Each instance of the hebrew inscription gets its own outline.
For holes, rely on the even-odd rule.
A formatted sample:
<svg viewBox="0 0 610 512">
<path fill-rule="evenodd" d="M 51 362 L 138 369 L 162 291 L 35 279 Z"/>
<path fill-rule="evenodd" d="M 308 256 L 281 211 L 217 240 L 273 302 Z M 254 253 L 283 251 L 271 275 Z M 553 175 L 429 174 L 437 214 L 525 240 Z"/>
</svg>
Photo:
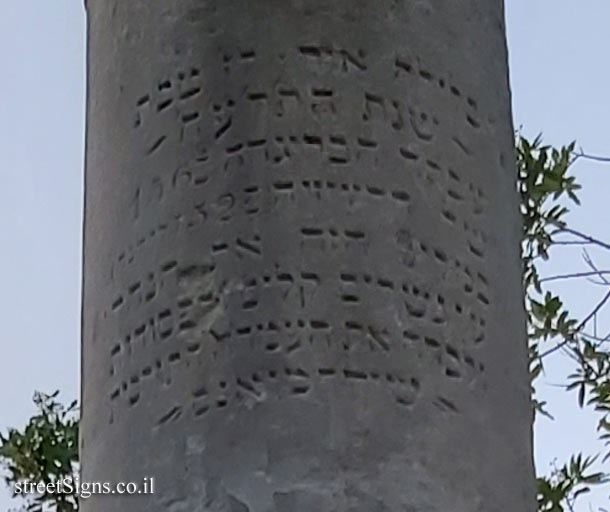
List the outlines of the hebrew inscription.
<svg viewBox="0 0 610 512">
<path fill-rule="evenodd" d="M 115 256 L 111 274 L 134 277 L 134 282 L 117 290 L 107 308 L 107 319 L 125 326 L 108 349 L 111 420 L 137 406 L 142 393 L 157 395 L 163 386 L 172 386 L 174 374 L 187 372 L 188 361 L 223 366 L 251 351 L 262 353 L 242 370 L 201 376 L 193 390 L 183 389 L 183 399 L 159 414 L 158 426 L 179 419 L 183 413 L 202 418 L 207 412 L 247 404 L 278 393 L 297 399 L 339 378 L 358 385 L 384 386 L 400 407 L 414 404 L 423 378 L 416 362 L 424 356 L 436 361 L 442 374 L 462 386 L 479 378 L 485 367 L 476 357 L 478 345 L 485 341 L 486 309 L 491 306 L 485 273 L 485 235 L 479 219 L 485 214 L 485 195 L 469 171 L 481 136 L 476 99 L 463 96 L 458 87 L 397 55 L 386 72 L 395 95 L 372 93 L 365 49 L 346 50 L 312 44 L 291 48 L 292 64 L 311 86 L 279 84 L 273 89 L 247 82 L 236 95 L 206 89 L 201 69 L 188 65 L 160 80 L 134 102 L 133 136 L 141 148 L 145 167 L 131 192 L 133 233 L 128 245 Z M 168 259 L 155 268 L 144 268 L 139 255 L 158 248 L 165 232 L 174 237 L 192 237 L 202 243 L 197 258 Z M 459 244 L 422 241 L 413 234 L 411 211 L 426 208 L 436 210 L 427 223 L 431 232 L 445 224 L 459 233 Z M 431 106 L 448 96 L 452 108 L 445 114 L 462 119 L 459 134 L 443 128 L 441 116 L 411 105 L 408 92 L 414 81 L 430 98 Z M 210 74 L 243 73 L 257 65 L 257 52 L 250 49 L 234 52 L 221 50 L 218 69 L 208 69 Z M 171 143 L 194 153 L 186 163 L 154 174 L 148 170 Z M 284 218 L 292 219 L 283 231 L 292 253 L 264 240 L 261 225 Z M 339 260 L 339 269 L 331 274 L 286 257 L 297 253 L 301 260 L 323 256 Z M 380 314 L 366 324 L 359 320 L 371 302 L 393 314 Z M 448 277 L 434 287 L 422 276 L 431 271 Z M 341 367 L 332 363 L 340 353 L 353 354 L 353 362 Z M 455 413 L 460 408 L 449 399 L 438 395 L 437 402 Z M 445 159 L 429 157 L 435 146 L 449 147 Z M 326 85 L 349 74 L 352 85 Z M 256 120 L 265 122 L 264 129 L 242 131 Z M 371 231 L 379 214 L 392 221 Z M 396 357 L 406 362 L 399 371 L 387 365 Z M 373 263 L 372 255 L 382 248 L 387 259 Z M 232 275 L 226 269 L 237 261 L 240 270 Z M 385 357 L 366 359 L 373 352 L 387 353 Z M 289 56 L 282 52 L 275 60 L 285 63 Z M 314 72 L 328 66 L 323 80 Z M 188 144 L 189 136 L 197 139 L 194 150 Z M 449 285 L 452 299 L 444 298 Z"/>
<path fill-rule="evenodd" d="M 91 475 L 104 476 L 126 451 L 130 457 L 113 476 L 130 475 L 140 463 L 167 479 L 152 503 L 113 501 L 115 510 L 214 510 L 247 512 L 503 510 L 480 471 L 496 425 L 493 412 L 504 398 L 519 410 L 515 438 L 527 436 L 529 406 L 520 386 L 527 388 L 524 347 L 518 346 L 512 363 L 509 345 L 522 343 L 516 198 L 506 162 L 511 150 L 509 107 L 489 94 L 490 87 L 505 98 L 505 56 L 498 62 L 484 48 L 472 49 L 467 36 L 446 35 L 446 23 L 470 18 L 442 1 L 316 2 L 187 2 L 150 5 L 101 2 L 89 7 L 93 28 L 90 46 L 107 49 L 104 30 L 122 20 L 124 55 L 106 69 L 92 63 L 90 96 L 85 246 L 83 451 L 89 454 Z M 462 7 L 480 17 L 473 30 L 503 52 L 500 1 L 492 8 Z M 489 476 L 527 464 L 527 445 L 515 460 L 507 447 Z M 429 38 L 456 37 L 442 52 Z M 185 477 L 169 476 L 167 466 L 183 465 Z M 464 455 L 456 470 L 444 465 Z M 516 334 L 505 331 L 503 320 L 515 325 Z"/>
</svg>

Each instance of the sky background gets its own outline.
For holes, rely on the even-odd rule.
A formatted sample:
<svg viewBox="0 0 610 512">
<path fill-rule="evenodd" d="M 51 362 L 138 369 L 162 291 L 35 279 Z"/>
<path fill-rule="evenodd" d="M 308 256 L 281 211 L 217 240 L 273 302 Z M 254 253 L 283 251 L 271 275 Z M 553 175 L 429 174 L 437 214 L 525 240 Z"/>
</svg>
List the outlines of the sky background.
<svg viewBox="0 0 610 512">
<path fill-rule="evenodd" d="M 31 399 L 35 389 L 51 392 L 59 388 L 66 403 L 78 396 L 80 301 L 80 276 L 84 124 L 85 17 L 82 0 L 0 0 L 0 253 L 0 397 L 0 432 L 11 426 L 22 426 L 34 411 Z M 608 65 L 610 5 L 609 0 L 506 0 L 514 121 L 530 137 L 542 131 L 546 141 L 557 146 L 575 140 L 590 154 L 610 155 L 610 69 Z M 596 453 L 602 448 L 594 433 L 595 415 L 577 409 L 575 397 L 558 388 L 570 366 L 560 357 L 548 365 L 543 384 L 539 385 L 541 398 L 547 400 L 556 421 L 541 419 L 535 425 L 535 455 L 539 473 L 547 473 L 554 458 L 561 462 L 575 452 Z M 584 187 L 581 196 L 583 206 L 572 210 L 569 220 L 573 227 L 610 241 L 610 217 L 606 210 L 610 192 L 610 166 L 580 160 L 572 169 Z M 566 282 L 556 287 L 575 316 L 584 317 L 605 291 L 585 282 Z M 542 273 L 549 275 L 585 270 L 580 249 L 560 248 Z M 610 487 L 581 499 L 575 512 L 599 512 L 601 507 L 610 509 Z M 9 509 L 9 495 L 0 482 L 0 512 Z M 609 312 L 598 321 L 599 332 L 610 332 Z M 604 255 L 593 253 L 600 265 L 605 265 Z"/>
</svg>

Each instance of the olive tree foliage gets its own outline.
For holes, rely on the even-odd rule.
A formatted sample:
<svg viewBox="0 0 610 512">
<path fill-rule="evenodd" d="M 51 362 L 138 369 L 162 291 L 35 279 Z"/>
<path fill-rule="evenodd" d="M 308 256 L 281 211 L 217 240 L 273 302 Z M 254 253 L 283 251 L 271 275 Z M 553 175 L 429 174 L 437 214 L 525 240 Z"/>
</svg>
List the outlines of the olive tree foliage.
<svg viewBox="0 0 610 512">
<path fill-rule="evenodd" d="M 0 460 L 6 472 L 5 482 L 12 488 L 15 495 L 21 495 L 25 502 L 25 510 L 32 512 L 52 511 L 57 512 L 72 512 L 78 510 L 78 501 L 72 488 L 62 486 L 63 492 L 54 492 L 59 483 L 69 479 L 75 481 L 78 470 L 78 428 L 79 420 L 76 400 L 66 407 L 57 400 L 59 391 L 49 395 L 37 391 L 33 399 L 36 411 L 23 429 L 9 429 L 7 435 L 0 434 Z M 25 482 L 43 483 L 46 491 L 38 494 L 21 492 Z"/>
<path fill-rule="evenodd" d="M 607 346 L 610 335 L 600 336 L 597 332 L 597 319 L 610 299 L 610 271 L 600 269 L 588 250 L 594 247 L 605 251 L 610 250 L 610 245 L 568 225 L 566 218 L 569 204 L 580 205 L 577 193 L 581 187 L 570 173 L 571 166 L 579 159 L 591 159 L 606 162 L 610 160 L 575 151 L 575 143 L 559 148 L 543 145 L 540 136 L 531 142 L 517 134 L 516 143 L 517 183 L 521 201 L 522 225 L 522 260 L 532 385 L 532 402 L 536 413 L 551 417 L 546 404 L 536 399 L 535 382 L 543 373 L 545 363 L 552 357 L 569 357 L 572 371 L 564 385 L 566 391 L 575 391 L 579 407 L 593 407 L 599 414 L 598 431 L 609 452 L 591 456 L 575 455 L 561 467 L 555 467 L 550 475 L 538 477 L 538 509 L 542 512 L 573 511 L 576 498 L 590 491 L 591 486 L 604 484 L 610 481 L 605 473 L 591 470 L 596 461 L 606 462 L 610 455 L 610 351 Z M 552 291 L 553 282 L 571 279 L 588 279 L 602 290 L 601 298 L 584 318 L 573 318 L 560 297 Z M 538 264 L 550 258 L 551 250 L 560 246 L 582 249 L 584 270 L 552 276 L 541 277 Z"/>
<path fill-rule="evenodd" d="M 549 475 L 540 475 L 537 480 L 539 512 L 574 511 L 574 502 L 594 485 L 602 485 L 610 481 L 605 473 L 593 469 L 596 463 L 604 464 L 610 456 L 610 349 L 606 346 L 610 340 L 610 334 L 601 337 L 592 327 L 610 299 L 610 270 L 601 270 L 588 251 L 592 246 L 610 252 L 610 244 L 567 226 L 568 204 L 579 204 L 577 193 L 580 187 L 570 170 L 575 161 L 581 158 L 610 161 L 576 152 L 574 143 L 559 148 L 543 145 L 540 137 L 530 141 L 518 134 L 516 138 L 516 158 L 517 184 L 521 199 L 522 227 L 522 251 L 524 296 L 527 318 L 533 405 L 535 413 L 551 417 L 546 404 L 536 399 L 535 384 L 544 373 L 544 364 L 552 357 L 569 357 L 574 371 L 564 384 L 567 391 L 575 391 L 579 407 L 593 407 L 599 414 L 598 430 L 609 451 L 591 456 L 575 455 L 562 466 L 554 467 Z M 78 466 L 78 416 L 75 402 L 66 408 L 56 400 L 57 394 L 47 395 L 38 392 L 33 399 L 38 410 L 22 430 L 10 429 L 7 436 L 0 435 L 0 460 L 9 472 L 6 480 L 9 485 L 25 481 L 51 483 L 67 478 L 75 478 Z M 551 288 L 554 282 L 565 279 L 589 279 L 604 292 L 601 299 L 584 318 L 574 318 Z M 583 250 L 584 270 L 555 276 L 540 277 L 539 262 L 550 259 L 552 250 L 559 246 L 573 246 Z M 72 494 L 43 494 L 27 497 L 29 511 L 38 512 L 47 507 L 58 512 L 78 511 L 78 499 Z"/>
</svg>

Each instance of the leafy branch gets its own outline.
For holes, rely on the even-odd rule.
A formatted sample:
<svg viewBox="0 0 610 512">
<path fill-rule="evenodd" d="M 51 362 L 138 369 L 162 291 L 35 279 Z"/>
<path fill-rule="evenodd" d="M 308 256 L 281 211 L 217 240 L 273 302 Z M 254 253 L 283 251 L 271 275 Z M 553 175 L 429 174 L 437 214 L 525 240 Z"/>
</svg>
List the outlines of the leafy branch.
<svg viewBox="0 0 610 512">
<path fill-rule="evenodd" d="M 36 392 L 33 399 L 37 411 L 22 430 L 9 429 L 7 436 L 0 434 L 0 462 L 9 473 L 5 480 L 10 485 L 28 482 L 43 483 L 48 490 L 48 484 L 55 485 L 66 478 L 74 478 L 77 472 L 78 456 L 78 412 L 76 400 L 66 407 L 56 400 L 59 392 L 48 395 Z M 78 510 L 78 503 L 74 493 L 50 493 L 46 491 L 37 495 L 25 494 L 28 512 L 42 512 L 44 505 L 52 505 L 55 512 L 72 512 Z"/>
<path fill-rule="evenodd" d="M 610 301 L 610 282 L 606 277 L 610 271 L 600 270 L 585 250 L 584 258 L 589 270 L 541 278 L 537 266 L 538 262 L 548 260 L 552 246 L 596 247 L 606 250 L 610 250 L 610 244 L 568 226 L 566 220 L 568 210 L 565 203 L 580 204 L 577 194 L 581 187 L 568 172 L 574 162 L 582 158 L 609 163 L 610 159 L 575 152 L 575 142 L 558 149 L 543 145 L 540 135 L 532 142 L 517 134 L 516 145 L 517 172 L 523 222 L 522 241 L 523 275 L 527 316 L 533 403 L 535 411 L 550 417 L 545 403 L 536 400 L 534 382 L 544 370 L 544 360 L 556 353 L 567 355 L 575 362 L 575 369 L 565 386 L 566 390 L 576 390 L 580 407 L 591 406 L 602 415 L 598 425 L 601 439 L 610 447 L 610 353 L 602 347 L 610 337 L 601 338 L 585 331 Z M 566 506 L 572 512 L 576 498 L 590 490 L 590 486 L 608 483 L 607 475 L 601 472 L 586 474 L 598 457 L 584 457 L 580 453 L 549 476 L 538 478 L 538 506 L 540 512 L 562 512 Z M 545 288 L 549 283 L 561 280 L 581 278 L 598 279 L 593 283 L 609 287 L 607 291 L 587 315 L 580 321 L 572 316 L 559 296 Z M 545 347 L 552 340 L 555 346 Z"/>
</svg>

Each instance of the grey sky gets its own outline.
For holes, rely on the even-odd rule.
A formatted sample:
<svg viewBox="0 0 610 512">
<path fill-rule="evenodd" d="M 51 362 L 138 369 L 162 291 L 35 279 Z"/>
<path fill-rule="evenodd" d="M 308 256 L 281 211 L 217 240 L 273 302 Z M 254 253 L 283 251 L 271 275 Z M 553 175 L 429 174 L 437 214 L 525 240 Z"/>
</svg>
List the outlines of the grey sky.
<svg viewBox="0 0 610 512">
<path fill-rule="evenodd" d="M 61 390 L 66 402 L 77 396 L 78 382 L 81 217 L 84 126 L 84 11 L 81 0 L 1 0 L 0 35 L 0 228 L 0 325 L 4 326 L 0 339 L 0 429 L 22 425 L 32 412 L 31 397 L 35 390 Z M 607 52 L 610 47 L 610 2 L 606 0 L 506 0 L 515 125 L 522 125 L 527 136 L 543 131 L 548 142 L 558 145 L 576 139 L 589 153 L 610 154 L 610 103 L 607 92 L 610 81 Z M 536 458 L 540 470 L 545 472 L 553 456 L 562 460 L 579 449 L 593 453 L 600 449 L 593 432 L 594 416 L 576 410 L 574 397 L 548 384 L 541 390 L 557 420 L 537 422 Z M 610 167 L 582 161 L 574 169 L 585 188 L 581 195 L 584 206 L 572 212 L 570 219 L 574 226 L 610 241 L 610 223 L 604 212 L 610 189 Z M 571 282 L 557 288 L 568 297 L 573 313 L 584 315 L 599 296 L 600 289 Z M 567 250 L 555 255 L 545 273 L 557 273 L 584 268 L 579 251 Z M 583 499 L 576 512 L 589 512 L 589 503 L 608 506 L 608 491 Z M 547 382 L 560 383 L 567 366 L 560 361 L 548 368 Z M 0 489 L 0 511 L 8 509 L 8 493 Z M 587 442 L 575 442 L 585 436 Z"/>
</svg>

